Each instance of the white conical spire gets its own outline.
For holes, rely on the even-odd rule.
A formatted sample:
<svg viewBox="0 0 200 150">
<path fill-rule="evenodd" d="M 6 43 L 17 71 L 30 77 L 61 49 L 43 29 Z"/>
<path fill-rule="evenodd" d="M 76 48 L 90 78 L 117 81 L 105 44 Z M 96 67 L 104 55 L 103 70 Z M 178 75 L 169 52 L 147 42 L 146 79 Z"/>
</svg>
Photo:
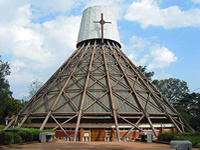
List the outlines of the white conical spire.
<svg viewBox="0 0 200 150">
<path fill-rule="evenodd" d="M 101 6 L 97 5 L 99 6 L 93 6 L 88 8 L 84 10 L 81 22 L 78 39 L 77 44 L 77 45 L 82 42 L 85 41 L 95 39 L 101 39 L 101 24 L 97 23 L 93 23 L 96 21 L 100 21 L 101 19 L 101 13 L 103 13 L 103 15 L 104 21 L 108 22 L 112 22 L 110 23 L 105 23 L 104 26 L 104 39 L 109 40 L 111 40 L 117 42 L 120 46 L 120 40 L 117 25 L 115 15 L 113 11 L 107 7 L 105 6 Z"/>
</svg>

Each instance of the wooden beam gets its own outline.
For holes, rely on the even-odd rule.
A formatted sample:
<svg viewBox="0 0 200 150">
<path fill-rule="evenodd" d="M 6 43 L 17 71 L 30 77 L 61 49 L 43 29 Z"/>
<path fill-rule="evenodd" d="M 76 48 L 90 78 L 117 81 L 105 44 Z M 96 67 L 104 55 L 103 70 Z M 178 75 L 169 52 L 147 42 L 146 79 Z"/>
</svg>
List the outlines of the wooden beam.
<svg viewBox="0 0 200 150">
<path fill-rule="evenodd" d="M 135 124 L 129 121 L 123 117 L 118 114 L 118 117 L 122 119 L 128 123 L 136 128 L 141 131 L 143 130 L 141 129 Z"/>
<path fill-rule="evenodd" d="M 24 122 L 25 122 L 28 117 L 27 115 L 26 115 L 21 122 L 17 127 L 17 128 L 21 127 Z"/>
<path fill-rule="evenodd" d="M 113 93 L 110 81 L 110 77 L 108 69 L 106 57 L 105 54 L 106 56 L 104 47 L 102 44 L 102 52 L 104 60 L 105 68 L 106 72 L 107 82 L 110 94 L 109 92 L 109 94 L 111 102 L 112 110 L 115 123 L 115 125 L 117 136 L 117 140 L 120 141 L 120 137 L 118 124 L 117 115 L 115 108 L 113 97 Z"/>
<path fill-rule="evenodd" d="M 76 115 L 68 119 L 62 123 L 60 124 L 62 125 L 68 122 L 78 116 L 78 114 L 76 114 Z M 53 130 L 55 130 L 60 126 L 55 126 L 57 127 L 53 128 Z"/>
<path fill-rule="evenodd" d="M 95 52 L 96 42 L 95 40 L 94 46 L 93 48 L 91 57 L 89 66 L 88 71 L 88 72 L 85 83 L 83 92 L 82 96 L 81 103 L 78 115 L 78 120 L 77 118 L 76 126 L 74 134 L 74 138 L 73 141 L 76 141 L 78 131 L 80 124 L 81 117 L 83 112 L 83 108 L 86 94 L 88 85 L 88 82 L 90 77 L 92 65 L 93 60 Z"/>
<path fill-rule="evenodd" d="M 124 140 L 130 133 L 134 128 L 137 128 L 135 126 L 131 127 L 131 128 L 126 134 L 123 138 L 123 142 Z M 139 123 L 144 117 L 144 114 L 136 123 L 135 125 L 137 126 Z"/>
<path fill-rule="evenodd" d="M 67 133 L 63 128 L 60 123 L 56 120 L 52 114 L 51 115 L 52 119 L 55 121 L 58 126 L 59 126 L 66 136 L 70 138 L 70 137 Z"/>
<path fill-rule="evenodd" d="M 45 126 L 48 120 L 50 115 L 51 115 L 51 111 L 49 111 L 42 124 L 40 128 L 40 130 L 44 130 L 43 129 Z"/>
</svg>

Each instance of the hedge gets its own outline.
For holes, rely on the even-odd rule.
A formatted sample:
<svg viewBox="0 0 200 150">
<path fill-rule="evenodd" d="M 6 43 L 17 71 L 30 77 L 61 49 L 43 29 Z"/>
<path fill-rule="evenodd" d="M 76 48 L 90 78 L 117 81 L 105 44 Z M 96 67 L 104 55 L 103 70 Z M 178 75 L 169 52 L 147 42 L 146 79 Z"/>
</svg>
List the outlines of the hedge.
<svg viewBox="0 0 200 150">
<path fill-rule="evenodd" d="M 163 133 L 159 134 L 158 139 L 158 140 L 163 141 L 171 142 L 169 141 L 173 140 L 188 140 L 193 144 L 191 145 L 195 148 L 200 148 L 200 132 L 196 132 L 194 133 Z"/>
<path fill-rule="evenodd" d="M 24 142 L 39 141 L 39 133 L 44 132 L 54 132 L 55 134 L 55 131 L 51 130 L 44 130 L 40 131 L 39 129 L 25 128 L 12 128 L 8 129 L 4 131 L 5 130 L 0 130 L 0 145 L 7 145 L 20 143 Z"/>
</svg>

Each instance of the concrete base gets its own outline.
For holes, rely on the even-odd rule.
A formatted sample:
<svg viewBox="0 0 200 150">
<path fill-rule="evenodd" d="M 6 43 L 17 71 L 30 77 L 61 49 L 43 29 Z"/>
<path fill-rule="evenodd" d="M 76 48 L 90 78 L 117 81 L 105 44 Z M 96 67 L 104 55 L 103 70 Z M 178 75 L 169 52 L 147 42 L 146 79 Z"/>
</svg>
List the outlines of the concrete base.
<svg viewBox="0 0 200 150">
<path fill-rule="evenodd" d="M 47 140 L 50 141 L 52 141 L 52 138 L 55 133 L 45 132 L 44 133 L 40 133 L 39 135 L 39 139 L 43 144 L 43 142 L 47 142 Z"/>
<path fill-rule="evenodd" d="M 171 148 L 176 148 L 176 150 L 192 150 L 192 143 L 190 141 L 184 140 L 186 141 L 182 140 L 173 140 L 170 142 Z"/>
<path fill-rule="evenodd" d="M 153 133 L 142 132 L 138 134 L 141 136 L 141 141 L 144 142 L 145 140 L 145 136 L 147 139 L 147 143 L 152 143 L 153 139 Z"/>
</svg>

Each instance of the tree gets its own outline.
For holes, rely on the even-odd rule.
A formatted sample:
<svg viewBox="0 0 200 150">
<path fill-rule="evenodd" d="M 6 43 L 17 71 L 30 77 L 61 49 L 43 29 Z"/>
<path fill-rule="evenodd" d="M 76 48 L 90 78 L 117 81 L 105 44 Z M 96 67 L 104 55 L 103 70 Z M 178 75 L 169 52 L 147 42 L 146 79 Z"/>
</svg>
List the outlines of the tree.
<svg viewBox="0 0 200 150">
<path fill-rule="evenodd" d="M 3 117 L 4 118 L 6 114 L 5 115 L 6 106 L 4 105 L 7 100 L 11 98 L 12 98 L 12 92 L 10 91 L 10 87 L 9 83 L 7 79 L 4 78 L 9 75 L 10 75 L 10 67 L 8 63 L 9 62 L 3 62 L 1 59 L 0 62 L 0 111 L 1 121 Z"/>
<path fill-rule="evenodd" d="M 154 79 L 153 83 L 167 99 L 171 104 L 176 105 L 182 98 L 183 100 L 184 95 L 188 93 L 189 91 L 189 89 L 186 82 L 184 81 L 179 80 L 181 79 L 172 78 L 168 78 L 170 79 L 159 80 L 161 81 L 155 80 Z"/>
<path fill-rule="evenodd" d="M 200 93 L 196 93 L 194 92 L 192 93 L 186 93 L 181 100 L 177 103 L 175 107 L 178 112 L 187 120 L 194 129 L 200 131 Z"/>
<path fill-rule="evenodd" d="M 20 102 L 20 101 L 13 98 L 9 98 L 11 99 L 8 99 L 5 103 L 6 110 L 4 114 L 7 116 L 11 116 L 16 114 L 23 108 L 23 104 L 21 103 Z"/>
<path fill-rule="evenodd" d="M 43 82 L 38 81 L 40 80 L 37 80 L 33 81 L 29 84 L 28 89 L 29 89 L 29 93 L 28 96 L 24 96 L 22 102 L 23 100 L 27 101 L 33 97 L 38 90 L 42 87 L 43 83 Z"/>
<path fill-rule="evenodd" d="M 154 72 L 147 72 L 146 70 L 146 66 L 138 66 L 138 69 L 151 81 L 154 74 Z"/>
</svg>

